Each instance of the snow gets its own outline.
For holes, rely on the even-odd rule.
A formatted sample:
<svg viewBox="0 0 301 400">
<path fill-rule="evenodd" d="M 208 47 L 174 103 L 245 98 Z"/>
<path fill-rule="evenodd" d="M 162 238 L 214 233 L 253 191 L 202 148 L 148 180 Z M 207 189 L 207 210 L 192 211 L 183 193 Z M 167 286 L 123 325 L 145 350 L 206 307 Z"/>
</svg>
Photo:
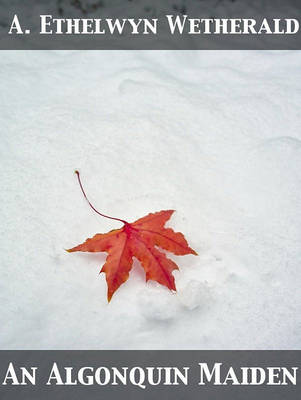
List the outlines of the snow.
<svg viewBox="0 0 301 400">
<path fill-rule="evenodd" d="M 0 288 L 1 320 L 0 345 L 4 349 L 300 349 L 301 158 L 300 105 L 301 97 L 300 52 L 237 51 L 205 52 L 190 51 L 64 52 L 1 52 L 0 64 L 1 105 L 0 114 L 1 138 L 1 277 Z M 106 254 L 68 253 L 64 251 L 97 233 L 120 227 L 118 222 L 104 219 L 93 213 L 82 196 L 74 172 L 78 168 L 89 198 L 101 212 L 132 221 L 148 213 L 165 209 L 177 209 L 168 225 L 184 233 L 189 243 L 200 256 L 170 256 L 181 268 L 174 273 L 178 290 L 176 294 L 153 282 L 145 283 L 145 276 L 137 261 L 127 281 L 107 305 L 105 276 L 98 274 Z"/>
</svg>

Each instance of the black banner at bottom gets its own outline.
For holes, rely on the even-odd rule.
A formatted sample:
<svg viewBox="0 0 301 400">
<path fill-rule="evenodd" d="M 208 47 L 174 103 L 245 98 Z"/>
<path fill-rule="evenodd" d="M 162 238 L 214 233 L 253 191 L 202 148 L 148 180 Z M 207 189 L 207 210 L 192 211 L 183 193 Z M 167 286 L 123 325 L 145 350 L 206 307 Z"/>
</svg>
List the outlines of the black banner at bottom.
<svg viewBox="0 0 301 400">
<path fill-rule="evenodd" d="M 289 400 L 301 398 L 300 381 L 300 351 L 175 351 L 71 351 L 4 351 L 0 352 L 0 399 L 5 400 L 88 399 L 115 399 L 202 399 L 224 399 Z"/>
</svg>

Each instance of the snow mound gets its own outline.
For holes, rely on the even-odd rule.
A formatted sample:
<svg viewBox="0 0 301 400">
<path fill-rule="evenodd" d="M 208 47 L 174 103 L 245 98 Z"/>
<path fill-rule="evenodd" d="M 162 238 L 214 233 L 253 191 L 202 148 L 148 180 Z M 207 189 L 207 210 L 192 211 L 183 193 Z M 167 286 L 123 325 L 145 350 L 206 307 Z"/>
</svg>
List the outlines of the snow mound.
<svg viewBox="0 0 301 400">
<path fill-rule="evenodd" d="M 1 347 L 8 349 L 201 349 L 300 349 L 300 295 L 301 213 L 300 52 L 53 52 L 2 52 L 0 73 L 2 104 L 0 112 L 1 137 L 1 276 L 0 291 L 2 328 L 0 334 Z M 74 173 L 79 168 L 87 192 L 95 207 L 105 213 L 132 221 L 148 213 L 165 209 L 176 209 L 168 225 L 184 233 L 189 243 L 200 256 L 169 256 L 180 266 L 175 275 L 178 291 L 174 294 L 152 282 L 145 283 L 144 272 L 136 261 L 128 280 L 107 305 L 105 276 L 98 274 L 105 259 L 105 254 L 69 254 L 64 250 L 97 233 L 120 227 L 120 223 L 100 218 L 91 212 L 81 194 Z"/>
</svg>

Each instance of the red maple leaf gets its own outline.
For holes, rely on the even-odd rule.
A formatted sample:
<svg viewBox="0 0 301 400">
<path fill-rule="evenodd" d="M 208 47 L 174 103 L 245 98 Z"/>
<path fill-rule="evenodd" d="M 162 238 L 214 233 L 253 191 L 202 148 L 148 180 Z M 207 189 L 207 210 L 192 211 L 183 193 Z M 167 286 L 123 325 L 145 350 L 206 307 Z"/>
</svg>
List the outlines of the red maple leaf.
<svg viewBox="0 0 301 400">
<path fill-rule="evenodd" d="M 88 239 L 83 243 L 66 251 L 73 252 L 79 251 L 86 252 L 107 252 L 108 254 L 106 261 L 100 272 L 105 272 L 108 289 L 108 300 L 109 302 L 115 292 L 128 278 L 133 262 L 133 257 L 136 257 L 140 262 L 146 273 L 146 281 L 153 280 L 167 287 L 171 290 L 176 291 L 175 281 L 172 272 L 179 267 L 163 253 L 154 246 L 156 246 L 178 255 L 192 254 L 197 255 L 195 251 L 189 247 L 187 242 L 183 234 L 164 227 L 165 224 L 173 214 L 174 210 L 165 210 L 150 214 L 130 224 L 124 220 L 107 216 L 98 212 L 88 200 L 81 183 L 79 172 L 75 170 L 82 191 L 89 204 L 95 212 L 104 217 L 120 221 L 125 225 L 120 229 L 116 229 L 104 234 L 99 233 L 93 237 Z"/>
</svg>

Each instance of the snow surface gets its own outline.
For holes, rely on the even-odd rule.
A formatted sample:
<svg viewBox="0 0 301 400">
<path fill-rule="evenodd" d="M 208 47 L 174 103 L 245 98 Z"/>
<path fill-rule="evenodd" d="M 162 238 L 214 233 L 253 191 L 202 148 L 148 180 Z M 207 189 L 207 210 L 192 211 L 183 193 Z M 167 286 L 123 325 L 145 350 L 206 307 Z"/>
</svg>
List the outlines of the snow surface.
<svg viewBox="0 0 301 400">
<path fill-rule="evenodd" d="M 301 99 L 301 52 L 261 52 L 257 51 L 185 52 L 28 52 L 1 52 L 0 67 L 1 102 L 0 115 L 1 137 L 1 276 L 0 289 L 1 319 L 0 344 L 3 349 L 300 349 L 301 159 L 300 103 Z M 153 282 L 145 283 L 145 276 L 137 261 L 127 281 L 107 305 L 105 276 L 97 274 L 105 259 L 105 254 L 68 253 L 64 251 L 96 233 L 120 227 L 119 223 L 101 218 L 92 212 L 82 196 L 74 172 L 79 169 L 89 198 L 101 212 L 132 221 L 150 212 L 173 208 L 177 211 L 168 224 L 176 230 L 182 231 L 199 256 L 171 256 L 181 268 L 175 274 L 178 293 L 174 294 Z"/>
</svg>

